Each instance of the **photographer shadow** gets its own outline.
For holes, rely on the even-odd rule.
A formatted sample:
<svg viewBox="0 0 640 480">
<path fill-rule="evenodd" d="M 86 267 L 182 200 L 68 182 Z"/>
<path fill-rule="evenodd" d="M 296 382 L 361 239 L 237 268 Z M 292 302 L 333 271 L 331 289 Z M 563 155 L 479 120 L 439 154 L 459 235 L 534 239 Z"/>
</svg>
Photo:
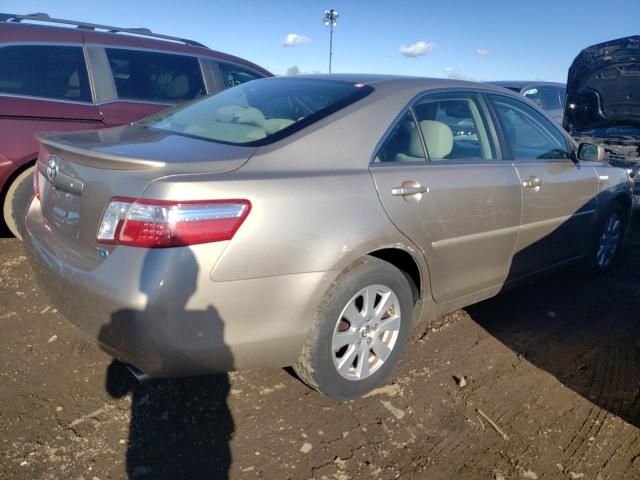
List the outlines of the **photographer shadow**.
<svg viewBox="0 0 640 480">
<path fill-rule="evenodd" d="M 225 373 L 204 375 L 185 378 L 156 378 L 143 383 L 137 382 L 124 364 L 114 359 L 106 371 L 106 391 L 114 398 L 121 398 L 131 393 L 131 413 L 126 458 L 128 479 L 146 479 L 223 479 L 227 478 L 231 462 L 230 441 L 234 431 L 234 422 L 226 401 L 230 389 L 229 376 Z M 207 371 L 206 367 L 197 360 L 214 345 L 215 355 L 212 360 L 226 370 L 233 368 L 233 358 L 229 349 L 223 345 L 224 325 L 215 308 L 210 306 L 203 310 L 188 310 L 187 303 L 197 290 L 199 266 L 190 249 L 175 249 L 175 251 L 149 251 L 144 259 L 140 282 L 140 290 L 147 295 L 147 307 L 144 311 L 122 310 L 113 314 L 110 323 L 102 327 L 98 338 L 102 348 L 117 358 L 117 352 L 144 352 L 151 363 L 168 376 L 185 369 L 191 372 Z M 146 335 L 128 335 L 132 330 Z"/>
</svg>

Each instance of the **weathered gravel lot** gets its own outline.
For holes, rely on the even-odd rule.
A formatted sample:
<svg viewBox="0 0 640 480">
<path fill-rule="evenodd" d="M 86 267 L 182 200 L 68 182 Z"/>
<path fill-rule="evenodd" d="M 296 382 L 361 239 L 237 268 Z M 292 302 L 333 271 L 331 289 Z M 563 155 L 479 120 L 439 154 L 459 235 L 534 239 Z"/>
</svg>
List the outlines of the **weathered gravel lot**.
<svg viewBox="0 0 640 480">
<path fill-rule="evenodd" d="M 640 479 L 640 223 L 636 218 L 623 263 L 609 276 L 589 280 L 571 272 L 561 273 L 448 316 L 415 334 L 389 384 L 363 399 L 337 404 L 306 388 L 284 370 L 252 371 L 180 380 L 161 380 L 138 386 L 51 307 L 34 285 L 19 242 L 0 238 L 0 479 L 253 479 L 392 479 Z M 464 388 L 453 378 L 465 376 Z"/>
</svg>

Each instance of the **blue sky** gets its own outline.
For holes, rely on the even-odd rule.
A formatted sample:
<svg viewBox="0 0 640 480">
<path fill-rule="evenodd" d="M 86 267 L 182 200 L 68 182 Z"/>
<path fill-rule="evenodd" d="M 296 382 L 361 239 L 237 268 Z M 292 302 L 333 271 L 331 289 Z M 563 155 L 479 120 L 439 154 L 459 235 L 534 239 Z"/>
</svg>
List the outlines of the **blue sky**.
<svg viewBox="0 0 640 480">
<path fill-rule="evenodd" d="M 611 39 L 639 33 L 640 0 L 539 0 L 528 2 L 509 0 L 456 0 L 442 1 L 420 0 L 179 0 L 55 0 L 0 0 L 0 11 L 14 13 L 46 12 L 53 16 L 124 26 L 145 26 L 154 31 L 198 40 L 211 48 L 247 58 L 278 74 L 284 74 L 289 67 L 297 65 L 302 72 L 327 72 L 329 30 L 321 22 L 325 9 L 333 8 L 340 13 L 334 37 L 333 72 L 370 72 L 442 77 L 455 74 L 479 80 L 516 79 L 541 79 L 551 81 L 565 81 L 568 67 L 578 52 L 586 46 Z M 287 48 L 282 44 L 290 33 L 303 42 Z M 424 55 L 406 56 L 399 52 L 404 47 L 405 52 Z"/>
</svg>

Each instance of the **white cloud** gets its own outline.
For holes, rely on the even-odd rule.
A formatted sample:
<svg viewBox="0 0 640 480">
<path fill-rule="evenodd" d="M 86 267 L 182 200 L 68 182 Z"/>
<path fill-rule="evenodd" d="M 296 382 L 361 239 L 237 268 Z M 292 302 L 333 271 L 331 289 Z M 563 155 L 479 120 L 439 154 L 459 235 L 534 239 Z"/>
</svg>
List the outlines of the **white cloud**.
<svg viewBox="0 0 640 480">
<path fill-rule="evenodd" d="M 304 35 L 294 33 L 290 33 L 283 39 L 283 46 L 288 47 L 300 45 L 305 44 L 311 42 L 311 38 Z"/>
<path fill-rule="evenodd" d="M 437 45 L 432 42 L 419 41 L 408 46 L 402 45 L 399 49 L 399 53 L 406 57 L 417 57 L 426 55 L 432 52 L 432 51 Z"/>
<path fill-rule="evenodd" d="M 494 53 L 490 50 L 482 48 L 477 48 L 475 51 L 476 54 L 482 56 L 487 56 L 492 54 Z"/>
</svg>

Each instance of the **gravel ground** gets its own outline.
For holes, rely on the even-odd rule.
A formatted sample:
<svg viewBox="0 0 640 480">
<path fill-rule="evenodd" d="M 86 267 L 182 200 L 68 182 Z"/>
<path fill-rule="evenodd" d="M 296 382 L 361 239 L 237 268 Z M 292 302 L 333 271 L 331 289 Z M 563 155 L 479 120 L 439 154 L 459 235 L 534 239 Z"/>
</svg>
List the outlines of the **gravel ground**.
<svg viewBox="0 0 640 480">
<path fill-rule="evenodd" d="M 503 479 L 640 479 L 640 222 L 636 221 L 621 265 L 607 277 L 588 279 L 571 272 L 561 273 L 452 314 L 417 330 L 390 382 L 363 399 L 338 404 L 310 390 L 284 370 L 257 370 L 179 380 L 156 380 L 141 386 L 62 318 L 35 287 L 19 242 L 0 238 L 0 479 L 256 479 Z"/>
</svg>

